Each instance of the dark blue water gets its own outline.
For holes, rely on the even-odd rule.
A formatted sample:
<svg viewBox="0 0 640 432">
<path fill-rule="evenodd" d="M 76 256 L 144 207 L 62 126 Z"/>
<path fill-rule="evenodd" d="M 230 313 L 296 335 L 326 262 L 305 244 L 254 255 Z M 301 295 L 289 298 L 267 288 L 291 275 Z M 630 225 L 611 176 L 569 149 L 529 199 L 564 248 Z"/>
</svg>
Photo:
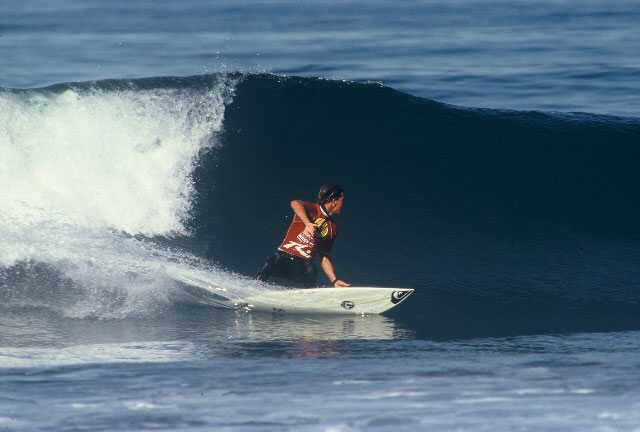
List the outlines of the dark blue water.
<svg viewBox="0 0 640 432">
<path fill-rule="evenodd" d="M 0 17 L 0 430 L 538 430 L 633 430 L 638 428 L 640 297 L 640 129 L 638 5 L 634 2 L 342 2 L 336 3 L 279 1 L 266 3 L 60 2 L 2 3 Z M 290 199 L 311 199 L 324 182 L 340 183 L 347 195 L 333 256 L 340 277 L 354 284 L 415 287 L 412 298 L 384 316 L 342 317 L 263 315 L 233 308 L 236 301 L 269 288 L 251 277 L 280 241 L 291 219 Z"/>
</svg>

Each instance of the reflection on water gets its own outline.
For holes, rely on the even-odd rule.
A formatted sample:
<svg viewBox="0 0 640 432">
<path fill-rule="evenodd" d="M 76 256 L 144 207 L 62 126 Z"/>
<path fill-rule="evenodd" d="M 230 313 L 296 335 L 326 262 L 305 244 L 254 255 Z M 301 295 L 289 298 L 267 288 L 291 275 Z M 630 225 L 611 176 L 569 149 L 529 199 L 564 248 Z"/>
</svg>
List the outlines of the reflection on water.
<svg viewBox="0 0 640 432">
<path fill-rule="evenodd" d="M 398 323 L 394 319 L 379 315 L 363 316 L 289 316 L 189 305 L 174 307 L 146 318 L 108 319 L 78 319 L 65 317 L 55 312 L 38 308 L 12 308 L 0 311 L 0 347 L 66 347 L 85 344 L 105 344 L 116 343 L 178 341 L 185 340 L 218 344 L 223 343 L 239 343 L 305 341 L 374 340 L 404 339 L 413 337 L 413 330 Z"/>
<path fill-rule="evenodd" d="M 409 329 L 400 327 L 393 319 L 379 315 L 355 316 L 292 316 L 262 313 L 245 313 L 238 311 L 236 315 L 234 331 L 239 339 L 250 341 L 259 340 L 307 340 L 327 341 L 349 339 L 384 340 L 410 338 L 412 333 Z"/>
<path fill-rule="evenodd" d="M 348 354 L 359 348 L 352 346 L 355 341 L 374 341 L 412 338 L 412 330 L 402 326 L 392 319 L 384 316 L 289 316 L 190 305 L 182 307 L 176 307 L 146 319 L 137 318 L 103 320 L 67 318 L 49 310 L 29 308 L 0 308 L 0 366 L 10 368 L 98 363 L 134 363 L 169 362 L 228 358 L 293 357 L 324 357 Z"/>
</svg>

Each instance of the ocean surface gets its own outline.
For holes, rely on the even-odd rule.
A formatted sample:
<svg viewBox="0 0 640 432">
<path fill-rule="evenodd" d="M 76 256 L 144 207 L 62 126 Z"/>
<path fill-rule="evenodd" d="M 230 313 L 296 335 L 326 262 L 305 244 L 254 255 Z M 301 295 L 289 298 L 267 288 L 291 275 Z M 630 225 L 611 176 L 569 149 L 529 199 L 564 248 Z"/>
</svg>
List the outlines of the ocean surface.
<svg viewBox="0 0 640 432">
<path fill-rule="evenodd" d="M 362 1 L 26 1 L 0 2 L 0 431 L 238 430 L 243 431 L 640 431 L 640 8 L 639 1 L 544 0 Z M 382 316 L 305 316 L 249 312 L 235 305 L 248 295 L 291 287 L 284 280 L 267 286 L 252 277 L 282 239 L 291 220 L 291 199 L 313 200 L 322 183 L 339 183 L 347 192 L 333 257 L 339 277 L 353 284 L 416 288 L 411 298 Z"/>
</svg>

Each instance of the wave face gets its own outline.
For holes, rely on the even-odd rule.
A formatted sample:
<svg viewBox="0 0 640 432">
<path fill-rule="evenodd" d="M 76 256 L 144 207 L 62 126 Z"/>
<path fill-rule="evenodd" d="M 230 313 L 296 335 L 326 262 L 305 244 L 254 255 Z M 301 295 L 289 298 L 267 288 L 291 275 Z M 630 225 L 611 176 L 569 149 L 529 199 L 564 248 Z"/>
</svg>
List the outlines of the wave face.
<svg viewBox="0 0 640 432">
<path fill-rule="evenodd" d="M 154 308 L 159 297 L 171 304 L 172 269 L 198 274 L 221 286 L 238 288 L 238 294 L 282 238 L 290 221 L 292 198 L 313 200 L 322 183 L 335 182 L 346 188 L 344 213 L 337 217 L 341 230 L 333 255 L 339 275 L 356 285 L 414 286 L 419 291 L 393 315 L 424 337 L 640 329 L 640 172 L 639 119 L 576 114 L 483 110 L 455 107 L 401 93 L 380 85 L 264 75 L 210 76 L 109 81 L 61 85 L 43 89 L 0 92 L 0 154 L 0 230 L 5 297 L 14 305 L 51 307 L 41 286 L 66 298 L 58 306 L 65 315 L 111 317 Z"/>
<path fill-rule="evenodd" d="M 639 328 L 640 260 L 640 145 L 640 120 L 580 114 L 555 114 L 465 109 L 418 98 L 379 85 L 259 75 L 244 78 L 227 110 L 221 148 L 203 158 L 195 174 L 200 198 L 194 209 L 193 233 L 208 245 L 208 257 L 239 273 L 252 274 L 283 237 L 290 220 L 290 199 L 313 199 L 321 184 L 335 181 L 346 189 L 346 205 L 338 220 L 342 231 L 333 249 L 338 274 L 357 285 L 415 286 L 420 292 L 395 316 L 421 318 L 414 326 L 429 334 L 458 330 L 506 333 Z"/>
</svg>

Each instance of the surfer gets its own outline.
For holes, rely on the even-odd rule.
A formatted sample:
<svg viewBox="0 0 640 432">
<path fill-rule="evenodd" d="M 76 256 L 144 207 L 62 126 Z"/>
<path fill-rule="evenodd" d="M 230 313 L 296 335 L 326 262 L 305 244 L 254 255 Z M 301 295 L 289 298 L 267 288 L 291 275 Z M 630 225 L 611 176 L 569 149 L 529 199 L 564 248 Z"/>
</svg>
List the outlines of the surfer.
<svg viewBox="0 0 640 432">
<path fill-rule="evenodd" d="M 338 227 L 332 216 L 341 212 L 344 201 L 344 190 L 337 185 L 327 184 L 319 190 L 317 203 L 295 200 L 290 203 L 295 214 L 284 240 L 275 254 L 268 258 L 255 277 L 262 281 L 267 281 L 270 276 L 282 277 L 291 280 L 308 288 L 317 287 L 317 272 L 313 261 L 316 251 L 320 255 L 322 268 L 334 287 L 347 287 L 351 285 L 343 281 L 336 276 L 334 266 L 330 256 L 331 249 L 338 232 Z"/>
</svg>

